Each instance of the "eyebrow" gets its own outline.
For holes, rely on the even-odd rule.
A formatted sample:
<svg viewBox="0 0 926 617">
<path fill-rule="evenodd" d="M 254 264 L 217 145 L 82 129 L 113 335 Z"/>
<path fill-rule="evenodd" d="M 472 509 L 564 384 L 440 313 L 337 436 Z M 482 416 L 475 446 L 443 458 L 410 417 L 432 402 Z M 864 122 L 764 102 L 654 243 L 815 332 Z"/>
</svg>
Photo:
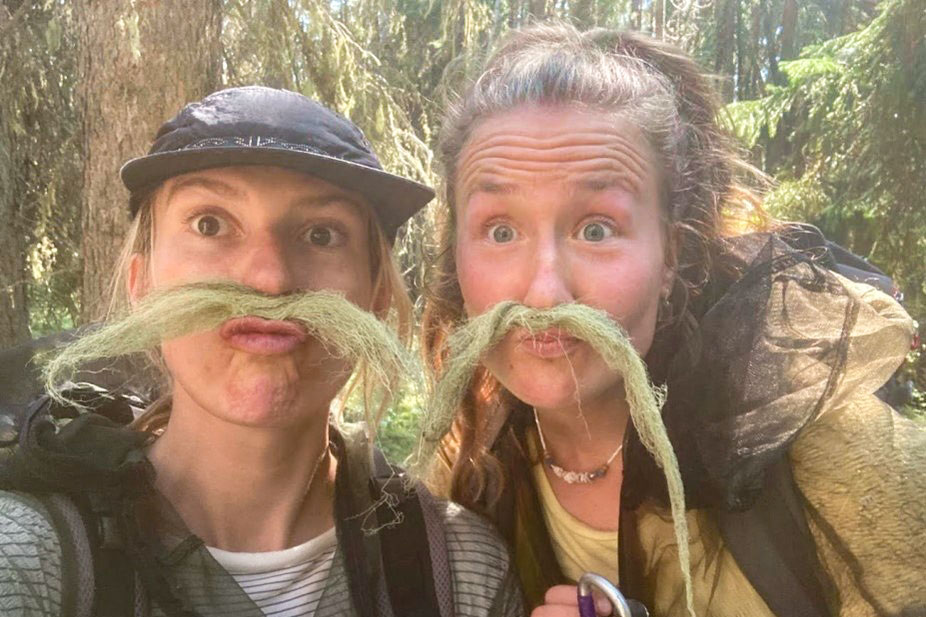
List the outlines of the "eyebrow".
<svg viewBox="0 0 926 617">
<path fill-rule="evenodd" d="M 348 205 L 358 213 L 362 215 L 372 211 L 372 207 L 360 202 L 348 195 L 336 193 L 332 193 L 298 199 L 294 202 L 298 205 L 314 208 L 322 208 L 339 204 L 344 204 Z"/>
<path fill-rule="evenodd" d="M 186 177 L 179 180 L 172 184 L 164 200 L 168 204 L 175 194 L 181 190 L 191 188 L 201 188 L 225 197 L 234 198 L 239 198 L 244 195 L 228 183 L 218 180 L 201 176 L 195 176 Z"/>
<path fill-rule="evenodd" d="M 588 191 L 603 191 L 618 186 L 634 190 L 632 182 L 628 182 L 628 178 L 626 174 L 620 174 L 610 173 L 605 175 L 599 175 L 580 179 L 572 183 L 579 188 Z"/>
<path fill-rule="evenodd" d="M 617 186 L 636 192 L 636 187 L 626 173 L 597 174 L 571 181 L 569 184 L 579 190 L 593 192 L 604 191 Z M 510 195 L 518 192 L 518 183 L 502 182 L 486 179 L 478 179 L 466 194 L 467 197 L 480 193 L 484 193 L 496 195 Z"/>
<path fill-rule="evenodd" d="M 481 192 L 492 194 L 502 194 L 506 195 L 515 193 L 517 190 L 517 185 L 513 183 L 501 182 L 483 179 L 476 182 L 468 192 L 470 195 Z"/>
<path fill-rule="evenodd" d="M 165 203 L 169 203 L 172 197 L 179 191 L 190 188 L 202 188 L 221 196 L 234 199 L 244 197 L 244 193 L 226 182 L 207 177 L 195 175 L 177 180 L 170 188 L 165 199 Z M 365 214 L 372 207 L 367 207 L 347 194 L 332 193 L 295 200 L 297 204 L 311 207 L 320 208 L 339 203 L 348 204 L 361 214 Z"/>
</svg>

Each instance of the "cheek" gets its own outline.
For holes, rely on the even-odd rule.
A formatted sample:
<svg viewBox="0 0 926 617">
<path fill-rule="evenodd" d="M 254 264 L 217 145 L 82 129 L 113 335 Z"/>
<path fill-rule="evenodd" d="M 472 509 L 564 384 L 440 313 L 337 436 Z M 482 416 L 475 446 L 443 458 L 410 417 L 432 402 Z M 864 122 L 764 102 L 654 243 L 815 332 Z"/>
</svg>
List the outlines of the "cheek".
<svg viewBox="0 0 926 617">
<path fill-rule="evenodd" d="M 613 267 L 609 276 L 603 273 L 597 278 L 599 283 L 588 290 L 589 294 L 585 299 L 587 303 L 602 308 L 615 317 L 630 336 L 638 352 L 643 355 L 647 352 L 652 342 L 665 274 L 665 268 L 660 262 L 651 262 L 645 263 L 624 263 Z"/>
<path fill-rule="evenodd" d="M 207 279 L 226 279 L 232 277 L 231 267 L 237 261 L 228 255 L 217 254 L 213 251 L 193 251 L 179 242 L 171 242 L 171 238 L 165 238 L 154 245 L 150 258 L 151 262 L 150 273 L 152 288 L 166 285 L 200 281 Z"/>
<path fill-rule="evenodd" d="M 305 264 L 298 268 L 297 281 L 294 287 L 307 290 L 328 290 L 342 293 L 349 300 L 362 308 L 369 310 L 372 305 L 373 297 L 373 278 L 371 265 L 365 255 L 353 255 L 348 258 L 326 260 L 323 264 L 308 259 Z"/>
<path fill-rule="evenodd" d="M 161 344 L 161 353 L 168 370 L 172 376 L 194 373 L 207 378 L 214 373 L 216 365 L 223 364 L 216 359 L 214 352 L 219 348 L 218 336 L 215 331 L 206 331 L 192 334 L 167 341 Z"/>
<path fill-rule="evenodd" d="M 482 253 L 474 248 L 470 242 L 458 240 L 455 257 L 456 263 L 457 275 L 463 298 L 465 311 L 470 316 L 481 314 L 505 298 L 505 284 L 500 279 L 497 269 L 497 264 L 493 265 Z"/>
</svg>

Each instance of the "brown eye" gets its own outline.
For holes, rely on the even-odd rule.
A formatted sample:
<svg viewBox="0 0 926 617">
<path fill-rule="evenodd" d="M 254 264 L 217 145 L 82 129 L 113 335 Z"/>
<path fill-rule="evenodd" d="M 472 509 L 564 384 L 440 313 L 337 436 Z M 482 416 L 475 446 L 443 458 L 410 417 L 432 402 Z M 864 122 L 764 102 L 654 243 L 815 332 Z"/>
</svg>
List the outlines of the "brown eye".
<svg viewBox="0 0 926 617">
<path fill-rule="evenodd" d="M 312 244 L 323 246 L 328 246 L 331 242 L 331 233 L 330 229 L 322 227 L 314 227 L 309 234 L 309 239 Z"/>
<path fill-rule="evenodd" d="M 224 230 L 224 222 L 214 215 L 207 214 L 196 217 L 192 222 L 193 229 L 199 234 L 206 237 L 213 237 L 221 234 Z"/>
<path fill-rule="evenodd" d="M 331 226 L 325 225 L 317 225 L 310 228 L 303 237 L 311 244 L 318 247 L 330 248 L 343 244 L 345 237 L 343 233 Z"/>
<path fill-rule="evenodd" d="M 515 231 L 511 226 L 504 224 L 498 224 L 490 227 L 490 236 L 493 241 L 500 244 L 508 243 L 514 240 L 515 236 Z"/>
</svg>

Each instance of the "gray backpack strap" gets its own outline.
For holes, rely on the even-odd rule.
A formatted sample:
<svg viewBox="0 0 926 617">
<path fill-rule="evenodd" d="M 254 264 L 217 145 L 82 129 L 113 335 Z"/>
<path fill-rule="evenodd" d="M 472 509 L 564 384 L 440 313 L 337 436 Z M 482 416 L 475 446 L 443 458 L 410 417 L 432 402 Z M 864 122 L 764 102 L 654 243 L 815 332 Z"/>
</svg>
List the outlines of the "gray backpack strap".
<svg viewBox="0 0 926 617">
<path fill-rule="evenodd" d="M 59 537 L 62 556 L 62 617 L 92 617 L 95 597 L 95 579 L 93 554 L 87 529 L 81 513 L 72 500 L 61 494 L 36 496 L 41 500 Z"/>
<path fill-rule="evenodd" d="M 112 608 L 109 602 L 102 603 L 110 608 L 101 607 L 97 576 L 99 568 L 94 556 L 93 540 L 88 531 L 88 521 L 71 498 L 59 493 L 35 496 L 43 503 L 58 536 L 62 554 L 62 617 L 100 617 L 99 608 L 112 614 Z M 150 617 L 150 602 L 137 573 L 135 573 L 130 607 L 127 602 L 125 608 L 131 610 L 131 615 L 123 613 L 127 617 Z M 115 595 L 126 598 L 124 591 L 114 594 L 107 591 L 105 595 Z"/>
<path fill-rule="evenodd" d="M 433 584 L 440 613 L 440 617 L 454 617 L 453 588 L 444 520 L 439 511 L 436 500 L 422 484 L 416 484 L 416 491 L 425 526 L 430 553 Z"/>
</svg>

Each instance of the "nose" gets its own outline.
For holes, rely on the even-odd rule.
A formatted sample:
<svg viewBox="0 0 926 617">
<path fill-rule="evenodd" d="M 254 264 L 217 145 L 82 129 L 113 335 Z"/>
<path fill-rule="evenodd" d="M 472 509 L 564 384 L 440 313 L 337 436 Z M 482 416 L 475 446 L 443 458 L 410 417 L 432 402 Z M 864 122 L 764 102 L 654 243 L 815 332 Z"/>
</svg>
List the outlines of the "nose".
<svg viewBox="0 0 926 617">
<path fill-rule="evenodd" d="M 575 299 L 571 287 L 570 267 L 567 255 L 559 242 L 554 236 L 537 244 L 534 253 L 528 286 L 522 301 L 527 306 L 535 308 L 550 308 L 557 305 L 570 302 Z"/>
<path fill-rule="evenodd" d="M 248 246 L 237 266 L 239 282 L 267 294 L 278 295 L 295 290 L 295 274 L 293 265 L 287 253 L 286 243 L 272 233 L 268 232 L 257 237 L 251 238 Z"/>
</svg>

